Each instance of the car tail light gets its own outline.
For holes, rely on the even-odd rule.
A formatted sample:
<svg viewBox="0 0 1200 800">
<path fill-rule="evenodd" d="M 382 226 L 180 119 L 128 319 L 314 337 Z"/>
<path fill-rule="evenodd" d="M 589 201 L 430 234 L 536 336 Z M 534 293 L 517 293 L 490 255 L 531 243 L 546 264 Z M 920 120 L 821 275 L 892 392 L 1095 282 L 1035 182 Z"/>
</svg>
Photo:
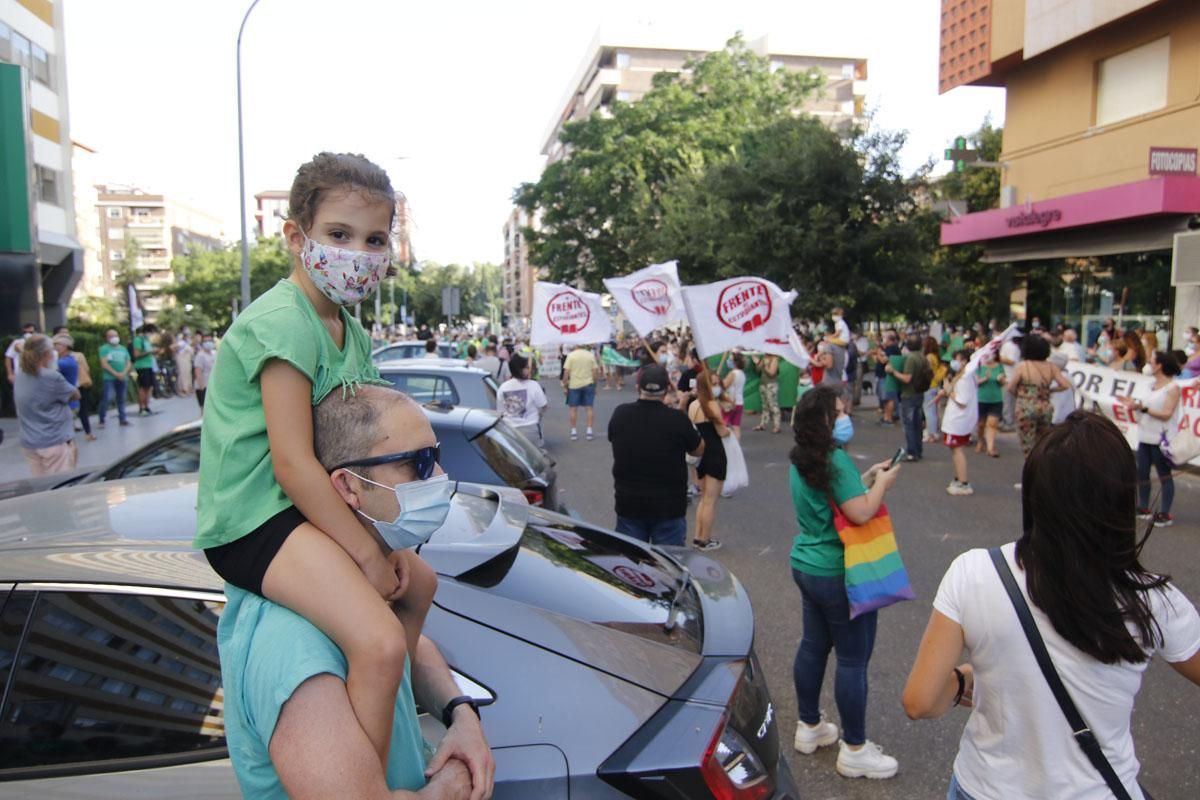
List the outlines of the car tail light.
<svg viewBox="0 0 1200 800">
<path fill-rule="evenodd" d="M 715 800 L 759 800 L 770 796 L 774 788 L 770 775 L 760 758 L 742 736 L 727 724 L 728 717 L 724 715 L 706 751 L 701 767 L 701 775 Z"/>
<path fill-rule="evenodd" d="M 545 498 L 543 491 L 539 489 L 523 488 L 522 492 L 529 504 L 536 506 L 543 506 Z"/>
</svg>

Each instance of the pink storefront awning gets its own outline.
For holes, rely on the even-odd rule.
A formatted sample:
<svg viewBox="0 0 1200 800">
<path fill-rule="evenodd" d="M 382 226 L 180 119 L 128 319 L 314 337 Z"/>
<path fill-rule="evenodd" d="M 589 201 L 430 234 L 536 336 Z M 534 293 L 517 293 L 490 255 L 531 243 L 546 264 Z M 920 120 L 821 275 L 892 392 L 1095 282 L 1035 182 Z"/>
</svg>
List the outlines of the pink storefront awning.
<svg viewBox="0 0 1200 800">
<path fill-rule="evenodd" d="M 1076 194 L 1062 196 L 1002 209 L 996 209 L 959 216 L 941 224 L 941 245 L 982 243 L 1056 231 L 1163 216 L 1200 213 L 1200 176 L 1181 176 L 1169 175 Z"/>
</svg>

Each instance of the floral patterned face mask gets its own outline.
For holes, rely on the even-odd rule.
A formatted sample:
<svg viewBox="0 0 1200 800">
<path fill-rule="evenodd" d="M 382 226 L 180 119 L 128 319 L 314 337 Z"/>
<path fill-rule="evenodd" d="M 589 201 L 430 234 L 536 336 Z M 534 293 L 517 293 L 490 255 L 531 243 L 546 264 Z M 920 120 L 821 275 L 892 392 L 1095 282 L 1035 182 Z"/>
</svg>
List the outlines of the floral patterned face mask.
<svg viewBox="0 0 1200 800">
<path fill-rule="evenodd" d="M 361 302 L 372 294 L 385 276 L 391 263 L 392 252 L 375 253 L 345 249 L 326 245 L 311 239 L 301 231 L 305 238 L 301 253 L 301 261 L 309 277 L 319 291 L 331 301 L 340 306 L 351 306 Z"/>
</svg>

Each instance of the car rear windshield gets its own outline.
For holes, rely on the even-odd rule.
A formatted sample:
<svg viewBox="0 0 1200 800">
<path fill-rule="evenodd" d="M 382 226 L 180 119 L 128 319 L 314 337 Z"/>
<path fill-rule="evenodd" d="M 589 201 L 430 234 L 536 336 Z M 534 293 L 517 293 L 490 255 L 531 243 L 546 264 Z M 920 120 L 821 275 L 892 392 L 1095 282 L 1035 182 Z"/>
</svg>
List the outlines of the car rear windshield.
<svg viewBox="0 0 1200 800">
<path fill-rule="evenodd" d="M 690 583 L 680 591 L 684 570 L 660 554 L 607 532 L 586 526 L 575 526 L 566 522 L 551 524 L 529 523 L 512 558 L 498 558 L 458 578 L 513 600 L 698 653 L 702 652 L 702 623 L 698 593 Z"/>
<path fill-rule="evenodd" d="M 542 451 L 503 420 L 498 420 L 496 424 L 474 439 L 473 443 L 480 451 L 489 465 L 508 486 L 521 487 L 531 479 L 547 475 L 549 465 Z"/>
</svg>

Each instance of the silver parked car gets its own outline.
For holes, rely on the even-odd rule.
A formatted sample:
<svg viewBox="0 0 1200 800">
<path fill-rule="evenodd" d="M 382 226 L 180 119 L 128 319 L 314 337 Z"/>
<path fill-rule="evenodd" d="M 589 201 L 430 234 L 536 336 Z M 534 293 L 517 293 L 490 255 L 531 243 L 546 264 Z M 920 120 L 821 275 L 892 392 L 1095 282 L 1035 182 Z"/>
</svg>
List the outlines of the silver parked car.
<svg viewBox="0 0 1200 800">
<path fill-rule="evenodd" d="M 496 798 L 795 798 L 797 794 L 781 751 L 765 679 L 753 650 L 753 618 L 745 589 L 721 565 L 692 550 L 655 548 L 529 505 L 517 490 L 458 483 L 447 522 L 420 551 L 441 579 L 425 630 L 443 651 L 464 692 L 487 704 L 481 717 L 497 763 Z M 224 604 L 221 582 L 190 543 L 194 530 L 195 476 L 170 475 L 86 485 L 4 501 L 0 510 L 0 800 L 35 798 L 239 798 L 227 756 L 216 629 Z M 421 725 L 432 744 L 445 729 L 425 714 Z"/>
<path fill-rule="evenodd" d="M 422 405 L 437 405 L 445 407 L 458 407 L 496 409 L 498 386 L 492 375 L 461 360 L 413 358 L 376 363 L 381 376 Z"/>
</svg>

